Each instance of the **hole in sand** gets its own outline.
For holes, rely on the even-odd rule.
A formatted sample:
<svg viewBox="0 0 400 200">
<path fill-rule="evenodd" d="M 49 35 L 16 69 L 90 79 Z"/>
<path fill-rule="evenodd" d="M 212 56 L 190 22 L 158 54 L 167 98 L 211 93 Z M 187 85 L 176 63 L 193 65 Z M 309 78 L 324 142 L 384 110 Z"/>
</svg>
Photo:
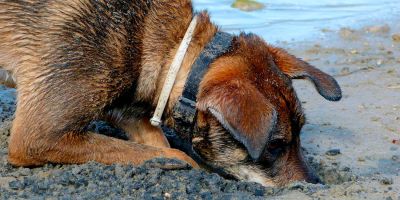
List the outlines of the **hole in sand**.
<svg viewBox="0 0 400 200">
<path fill-rule="evenodd" d="M 330 185 L 337 185 L 346 182 L 354 181 L 358 179 L 358 177 L 352 173 L 351 169 L 348 167 L 343 167 L 336 163 L 329 163 L 325 162 L 327 161 L 314 159 L 313 157 L 307 157 L 308 162 L 310 166 L 314 169 L 315 172 L 325 184 Z"/>
</svg>

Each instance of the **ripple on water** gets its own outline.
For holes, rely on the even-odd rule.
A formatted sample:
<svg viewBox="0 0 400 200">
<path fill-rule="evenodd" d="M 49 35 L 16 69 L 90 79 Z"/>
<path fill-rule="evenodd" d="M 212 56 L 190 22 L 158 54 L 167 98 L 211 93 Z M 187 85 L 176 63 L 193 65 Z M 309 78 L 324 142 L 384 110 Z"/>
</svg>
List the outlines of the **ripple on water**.
<svg viewBox="0 0 400 200">
<path fill-rule="evenodd" d="M 257 1 L 266 4 L 265 9 L 251 12 L 244 12 L 231 7 L 233 0 L 193 0 L 196 9 L 199 10 L 205 9 L 209 10 L 212 15 L 213 20 L 226 31 L 236 33 L 242 31 L 253 32 L 262 36 L 269 41 L 286 40 L 294 39 L 299 40 L 321 34 L 320 30 L 323 28 L 338 29 L 339 27 L 360 25 L 361 26 L 370 20 L 381 19 L 390 19 L 400 15 L 400 5 L 397 0 L 385 0 L 381 1 L 365 0 L 321 0 L 317 1 L 313 0 L 304 0 L 293 3 L 293 0 L 277 0 L 273 1 L 267 0 L 259 0 Z"/>
</svg>

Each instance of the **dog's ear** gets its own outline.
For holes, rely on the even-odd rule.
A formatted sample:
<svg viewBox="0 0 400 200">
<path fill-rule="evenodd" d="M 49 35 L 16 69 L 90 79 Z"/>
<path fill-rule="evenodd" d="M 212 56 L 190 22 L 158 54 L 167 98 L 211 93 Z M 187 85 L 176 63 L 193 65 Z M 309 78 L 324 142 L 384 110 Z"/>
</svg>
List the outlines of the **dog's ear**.
<svg viewBox="0 0 400 200">
<path fill-rule="evenodd" d="M 274 130 L 277 122 L 277 113 L 272 104 L 268 102 L 264 96 L 252 85 L 247 80 L 237 79 L 226 82 L 206 88 L 199 93 L 197 108 L 201 111 L 210 113 L 219 121 L 222 126 L 232 134 L 234 138 L 243 144 L 247 149 L 250 156 L 255 160 L 259 159 L 265 148 L 269 137 Z"/>
<path fill-rule="evenodd" d="M 284 50 L 280 48 L 268 46 L 268 50 L 272 55 L 276 64 L 280 69 L 284 73 L 291 78 L 296 79 L 300 79 L 307 78 L 312 81 L 320 94 L 326 99 L 332 101 L 339 101 L 342 97 L 342 92 L 340 87 L 335 79 L 329 75 L 316 68 L 312 66 L 308 63 L 290 54 Z"/>
</svg>

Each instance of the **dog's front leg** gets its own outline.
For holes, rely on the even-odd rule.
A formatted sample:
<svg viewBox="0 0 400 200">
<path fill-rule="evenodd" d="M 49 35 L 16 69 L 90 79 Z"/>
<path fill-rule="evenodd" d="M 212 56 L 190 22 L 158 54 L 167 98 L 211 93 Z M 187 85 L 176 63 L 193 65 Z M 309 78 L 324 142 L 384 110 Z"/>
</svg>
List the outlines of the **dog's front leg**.
<svg viewBox="0 0 400 200">
<path fill-rule="evenodd" d="M 121 123 L 120 127 L 124 129 L 130 141 L 140 144 L 142 144 L 154 147 L 161 148 L 165 150 L 169 149 L 172 151 L 178 151 L 174 149 L 171 149 L 168 141 L 163 132 L 160 128 L 152 126 L 150 123 L 149 119 L 145 118 L 140 120 L 126 120 L 125 122 Z M 187 165 L 173 162 L 167 163 L 151 163 L 156 167 L 167 169 L 182 169 L 187 168 Z M 190 164 L 194 167 L 199 167 L 192 159 L 186 156 L 179 158 L 182 160 Z"/>
<path fill-rule="evenodd" d="M 9 162 L 14 165 L 19 166 L 35 166 L 42 165 L 46 163 L 77 164 L 94 161 L 106 164 L 110 164 L 114 163 L 139 165 L 148 160 L 159 157 L 170 158 L 174 158 L 185 161 L 195 167 L 198 166 L 191 158 L 181 151 L 169 148 L 161 148 L 135 143 L 131 141 L 126 141 L 89 132 L 85 128 L 92 119 L 97 118 L 97 113 L 101 113 L 101 109 L 107 99 L 98 97 L 99 92 L 95 91 L 95 93 L 89 90 L 85 92 L 76 92 L 74 88 L 79 88 L 69 83 L 74 87 L 58 87 L 58 85 L 48 85 L 32 91 L 30 87 L 19 87 L 18 103 L 9 143 Z M 99 100 L 93 104 L 93 99 Z M 79 89 L 84 90 L 83 85 Z M 40 90 L 47 90 L 46 92 Z"/>
<path fill-rule="evenodd" d="M 168 141 L 160 128 L 152 126 L 147 118 L 139 120 L 127 120 L 121 123 L 120 126 L 126 133 L 130 141 L 132 141 L 136 143 L 143 144 L 155 147 L 164 148 L 170 148 Z"/>
<path fill-rule="evenodd" d="M 179 158 L 183 156 L 178 153 L 169 151 L 168 149 L 163 149 L 121 140 L 105 136 L 99 134 L 89 133 L 79 134 L 70 132 L 72 133 L 66 133 L 60 138 L 48 138 L 45 140 L 36 139 L 34 144 L 26 144 L 27 141 L 22 138 L 18 138 L 12 137 L 9 152 L 9 160 L 12 165 L 22 166 L 41 165 L 49 162 L 53 163 L 72 164 L 79 164 L 91 161 L 95 161 L 106 164 L 120 163 L 121 164 L 133 164 L 138 165 L 147 160 L 158 157 L 164 157 Z"/>
<path fill-rule="evenodd" d="M 159 148 L 122 140 L 93 133 L 66 133 L 60 138 L 48 138 L 44 140 L 37 138 L 33 143 L 28 141 L 17 134 L 14 134 L 10 141 L 9 152 L 9 162 L 14 165 L 19 166 L 35 166 L 42 165 L 46 163 L 77 164 L 85 163 L 90 161 L 94 161 L 106 164 L 111 164 L 115 163 L 140 165 L 146 161 L 158 157 L 173 158 L 185 161 L 195 167 L 199 166 L 189 157 L 181 151 L 168 148 Z"/>
</svg>

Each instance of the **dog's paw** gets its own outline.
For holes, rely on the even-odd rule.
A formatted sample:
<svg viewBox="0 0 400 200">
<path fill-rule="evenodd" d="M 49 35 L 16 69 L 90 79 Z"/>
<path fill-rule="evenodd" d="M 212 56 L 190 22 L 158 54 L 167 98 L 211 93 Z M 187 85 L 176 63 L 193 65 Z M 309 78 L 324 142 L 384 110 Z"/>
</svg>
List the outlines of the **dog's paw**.
<svg viewBox="0 0 400 200">
<path fill-rule="evenodd" d="M 175 159 L 163 158 L 157 158 L 145 162 L 143 165 L 144 167 L 153 168 L 159 168 L 165 170 L 189 170 L 193 168 L 191 165 L 184 161 L 179 160 Z"/>
</svg>

